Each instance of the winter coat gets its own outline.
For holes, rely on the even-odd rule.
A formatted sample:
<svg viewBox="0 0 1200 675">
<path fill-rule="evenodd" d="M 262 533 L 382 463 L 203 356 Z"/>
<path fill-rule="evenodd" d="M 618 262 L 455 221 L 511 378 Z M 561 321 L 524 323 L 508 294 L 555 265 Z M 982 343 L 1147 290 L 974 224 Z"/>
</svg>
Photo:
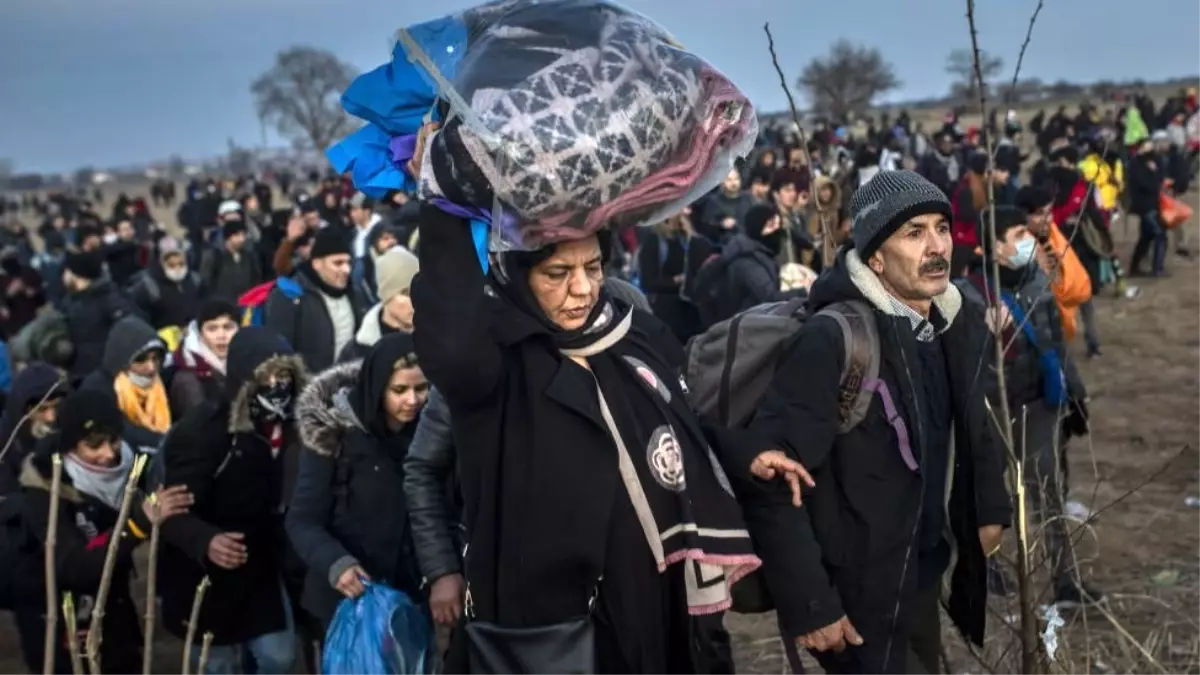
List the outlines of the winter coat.
<svg viewBox="0 0 1200 675">
<path fill-rule="evenodd" d="M 136 280 L 130 289 L 129 294 L 131 300 L 156 330 L 171 326 L 185 327 L 198 313 L 203 291 L 200 276 L 196 273 L 191 271 L 179 282 L 170 281 L 166 276 L 160 263 L 155 263 Z"/>
<path fill-rule="evenodd" d="M 635 515 L 621 510 L 631 504 L 623 495 L 611 438 L 596 401 L 595 381 L 558 351 L 542 323 L 517 308 L 490 295 L 476 259 L 468 227 L 457 218 L 425 204 L 421 212 L 421 273 L 412 285 L 417 324 L 414 336 L 423 372 L 446 399 L 450 411 L 470 546 L 464 564 L 477 618 L 507 627 L 546 626 L 580 616 L 602 570 L 607 584 L 653 572 L 652 557 L 645 557 L 646 567 L 606 559 L 609 550 L 637 547 L 634 541 L 613 543 L 610 532 L 640 538 Z M 667 328 L 648 313 L 633 311 L 631 332 L 653 347 L 642 354 L 670 374 L 657 376 L 674 400 L 684 400 L 674 375 L 683 366 L 683 352 Z M 765 448 L 733 435 L 713 440 L 712 448 L 731 481 L 748 480 L 751 459 Z M 787 487 L 775 480 L 767 489 L 774 498 Z M 686 640 L 696 668 L 698 640 Z M 748 528 L 756 528 L 756 518 L 743 507 Z M 684 622 L 664 606 L 663 618 Z M 764 532 L 784 534 L 785 529 L 766 526 Z M 673 641 L 663 649 L 678 649 L 680 644 Z M 654 585 L 673 583 L 654 578 Z"/>
<path fill-rule="evenodd" d="M 645 292 L 655 315 L 672 329 L 678 339 L 683 342 L 700 331 L 700 320 L 696 309 L 681 297 L 682 283 L 675 278 L 684 275 L 686 256 L 686 237 L 682 234 L 665 236 L 653 231 L 642 243 L 638 251 L 638 269 L 642 288 Z"/>
<path fill-rule="evenodd" d="M 201 277 L 206 291 L 210 297 L 221 298 L 232 301 L 237 299 L 245 292 L 267 280 L 264 275 L 260 257 L 252 245 L 248 244 L 236 256 L 224 247 L 210 249 L 203 254 L 201 262 Z"/>
<path fill-rule="evenodd" d="M 168 395 L 170 403 L 172 420 L 180 420 L 189 411 L 207 401 L 214 401 L 220 398 L 225 388 L 225 374 L 216 368 L 206 357 L 196 321 L 188 323 L 187 333 L 179 347 L 169 357 L 164 369 L 170 369 L 171 373 Z"/>
<path fill-rule="evenodd" d="M 336 363 L 334 327 L 320 289 L 305 272 L 301 271 L 292 277 L 304 291 L 300 298 L 290 298 L 279 288 L 273 289 L 267 298 L 265 310 L 265 324 L 287 339 L 297 354 L 302 357 L 307 367 L 314 372 L 325 370 Z M 345 295 L 350 301 L 354 312 L 356 328 L 362 325 L 363 316 L 368 306 L 365 300 L 352 286 Z"/>
<path fill-rule="evenodd" d="M 116 322 L 109 333 L 105 345 L 104 357 L 100 367 L 88 375 L 80 385 L 80 389 L 90 389 L 104 393 L 116 402 L 117 398 L 114 388 L 114 382 L 117 375 L 128 368 L 133 358 L 149 344 L 155 341 L 161 342 L 156 332 L 140 318 L 129 316 Z M 162 434 L 140 426 L 125 417 L 123 433 L 123 438 L 136 448 L 157 448 L 162 440 Z"/>
<path fill-rule="evenodd" d="M 845 655 L 857 662 L 857 672 L 890 672 L 904 668 L 905 650 L 901 641 L 886 649 L 896 631 L 906 632 L 917 587 L 917 525 L 926 492 L 921 472 L 910 470 L 902 459 L 898 439 L 881 396 L 873 396 L 864 421 L 839 436 L 839 384 L 845 356 L 841 329 L 832 318 L 816 315 L 783 355 L 776 377 L 750 427 L 773 440 L 812 472 L 816 487 L 809 491 L 790 531 L 796 546 L 806 553 L 805 563 L 783 573 L 764 566 L 771 592 L 809 610 L 799 621 L 782 616 L 781 623 L 787 635 L 802 635 L 847 616 L 866 642 Z M 949 615 L 967 637 L 982 644 L 986 606 L 986 561 L 979 542 L 978 526 L 1009 523 L 1011 507 L 1003 480 L 1004 464 L 1000 450 L 992 442 L 984 406 L 985 384 L 976 366 L 987 356 L 987 335 L 981 309 L 965 305 L 953 284 L 933 304 L 945 323 L 939 338 L 945 355 L 953 417 L 944 519 L 958 556 L 950 580 Z M 923 381 L 917 343 L 910 319 L 893 309 L 886 290 L 853 249 L 842 249 L 834 266 L 815 282 L 809 299 L 813 313 L 835 302 L 857 300 L 871 305 L 880 340 L 880 381 L 885 383 L 900 417 L 904 420 L 918 467 L 926 453 L 918 400 Z"/>
<path fill-rule="evenodd" d="M 386 334 L 394 330 L 383 323 L 382 311 L 383 307 L 380 303 L 369 308 L 363 316 L 354 338 L 343 349 L 337 359 L 337 363 L 346 363 L 364 358 L 371 348 Z"/>
<path fill-rule="evenodd" d="M 422 575 L 431 583 L 446 575 L 460 573 L 462 569 L 461 553 L 464 540 L 461 521 L 461 500 L 457 499 L 455 472 L 456 455 L 448 405 L 437 389 L 432 389 L 418 424 L 404 464 L 404 492 L 406 497 L 413 542 Z"/>
<path fill-rule="evenodd" d="M 75 350 L 75 356 L 70 369 L 71 378 L 77 382 L 101 366 L 108 334 L 120 318 L 136 313 L 134 307 L 112 281 L 103 279 L 96 281 L 84 291 L 70 294 L 64 299 L 62 312 L 67 324 L 68 334 Z"/>
<path fill-rule="evenodd" d="M 142 268 L 139 259 L 141 252 L 141 247 L 136 241 L 117 241 L 107 245 L 103 249 L 103 254 L 107 263 L 110 277 L 114 283 L 120 287 L 124 288 L 132 278 L 140 272 Z"/>
<path fill-rule="evenodd" d="M 4 294 L 0 303 L 9 314 L 0 325 L 4 338 L 10 338 L 35 319 L 38 313 L 46 303 L 46 295 L 43 289 L 43 278 L 33 269 L 12 261 L 13 267 L 8 267 L 10 261 L 5 261 L 6 266 L 0 274 L 0 293 Z M 14 293 L 8 293 L 9 285 L 20 281 L 21 288 Z"/>
<path fill-rule="evenodd" d="M 722 250 L 721 256 L 728 260 L 726 283 L 728 296 L 724 316 L 730 316 L 760 304 L 792 298 L 796 293 L 781 291 L 778 261 L 768 248 L 745 235 L 736 235 Z"/>
<path fill-rule="evenodd" d="M 36 362 L 30 364 L 15 376 L 11 390 L 5 402 L 3 416 L 0 416 L 0 439 L 11 440 L 11 445 L 5 453 L 0 468 L 0 497 L 16 491 L 21 468 L 25 459 L 35 451 L 39 442 L 31 433 L 32 424 L 29 420 L 22 421 L 27 412 L 44 399 L 64 398 L 71 390 L 59 372 L 48 364 Z"/>
<path fill-rule="evenodd" d="M 105 609 L 101 658 L 102 670 L 106 672 L 137 672 L 140 667 L 141 621 L 132 597 L 130 585 L 134 570 L 133 551 L 151 531 L 151 525 L 138 505 L 144 495 L 135 492 L 136 500 L 125 523 L 117 523 L 118 510 L 76 488 L 64 467 L 62 476 L 55 548 L 55 569 L 59 593 L 72 592 L 81 633 L 88 629 L 111 537 L 118 536 L 117 560 Z M 17 602 L 44 603 L 44 546 L 50 515 L 53 453 L 60 451 L 57 435 L 50 435 L 40 444 L 37 451 L 24 461 L 20 476 L 20 510 L 25 540 L 16 570 L 5 570 L 29 581 L 20 593 Z"/>
<path fill-rule="evenodd" d="M 728 234 L 739 231 L 743 224 L 743 219 L 753 204 L 749 194 L 743 192 L 731 197 L 727 196 L 721 189 L 706 198 L 702 205 L 700 225 L 707 237 L 719 239 Z M 732 230 L 728 230 L 723 227 L 723 221 L 727 218 L 735 219 L 735 225 Z"/>
<path fill-rule="evenodd" d="M 1149 154 L 1136 156 L 1130 161 L 1128 189 L 1131 213 L 1140 216 L 1158 212 L 1161 192 L 1166 172 L 1161 159 L 1155 155 Z M 1154 167 L 1149 166 L 1154 161 Z"/>
<path fill-rule="evenodd" d="M 380 439 L 363 424 L 352 408 L 348 394 L 359 376 L 362 361 L 337 365 L 316 377 L 305 391 L 297 405 L 298 426 L 305 447 L 301 450 L 297 481 L 286 520 L 286 530 L 293 547 L 308 568 L 301 604 L 327 626 L 342 596 L 334 588 L 341 574 L 351 567 L 359 564 L 372 579 L 407 593 L 414 598 L 420 598 L 421 576 L 415 557 L 405 501 L 403 463 L 397 459 L 407 448 L 382 445 L 409 441 L 412 433 L 401 433 L 399 439 Z M 382 381 L 376 399 L 382 398 L 387 382 Z"/>
<path fill-rule="evenodd" d="M 192 409 L 172 430 L 163 444 L 164 485 L 186 485 L 196 500 L 189 512 L 163 523 L 159 573 L 163 626 L 174 635 L 185 638 L 194 594 L 202 578 L 207 575 L 212 582 L 202 606 L 196 636 L 212 631 L 215 645 L 240 644 L 260 636 L 284 630 L 287 623 L 281 591 L 287 553 L 283 516 L 298 453 L 293 425 L 285 423 L 282 449 L 274 457 L 268 440 L 257 431 L 251 414 L 255 372 L 275 364 L 291 371 L 298 388 L 304 383 L 305 367 L 280 337 L 263 328 L 242 328 L 231 345 L 225 396 Z M 207 551 L 213 536 L 231 532 L 244 533 L 248 562 L 229 571 L 210 563 Z"/>
</svg>

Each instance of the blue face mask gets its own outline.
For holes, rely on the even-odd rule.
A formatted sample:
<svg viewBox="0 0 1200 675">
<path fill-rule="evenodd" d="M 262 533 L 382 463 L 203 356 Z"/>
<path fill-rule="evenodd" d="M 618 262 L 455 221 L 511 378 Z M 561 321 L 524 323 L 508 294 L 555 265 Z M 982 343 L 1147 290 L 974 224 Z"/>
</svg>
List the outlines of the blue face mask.
<svg viewBox="0 0 1200 675">
<path fill-rule="evenodd" d="M 1019 269 L 1029 265 L 1033 258 L 1037 244 L 1035 239 L 1031 237 L 1020 240 L 1016 245 L 1016 253 L 1008 257 L 1008 262 L 1011 267 L 1015 269 Z"/>
</svg>

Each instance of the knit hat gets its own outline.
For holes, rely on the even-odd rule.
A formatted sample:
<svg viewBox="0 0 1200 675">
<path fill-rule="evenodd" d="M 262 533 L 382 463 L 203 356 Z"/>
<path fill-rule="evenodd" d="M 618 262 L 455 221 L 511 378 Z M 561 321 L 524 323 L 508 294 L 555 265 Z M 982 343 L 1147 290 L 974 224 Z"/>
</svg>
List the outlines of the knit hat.
<svg viewBox="0 0 1200 675">
<path fill-rule="evenodd" d="M 238 323 L 241 316 L 239 309 L 232 303 L 226 300 L 218 298 L 210 298 L 201 303 L 196 318 L 196 323 L 198 327 L 202 326 L 206 323 L 222 317 L 229 317 L 234 323 Z"/>
<path fill-rule="evenodd" d="M 124 419 L 114 397 L 110 393 L 97 390 L 82 389 L 71 394 L 58 405 L 57 424 L 60 434 L 60 448 L 65 451 L 71 451 L 81 441 L 93 435 L 105 435 L 111 437 L 119 437 L 122 431 Z"/>
<path fill-rule="evenodd" d="M 1015 205 L 1028 213 L 1032 213 L 1038 211 L 1051 203 L 1053 199 L 1051 192 L 1041 187 L 1030 185 L 1020 187 L 1015 197 Z"/>
<path fill-rule="evenodd" d="M 1002 205 L 995 208 L 995 236 L 997 241 L 1003 241 L 1008 230 L 1028 223 L 1028 214 L 1023 210 L 1014 206 Z M 982 213 L 979 220 L 977 234 L 985 255 L 990 252 L 990 240 L 988 234 L 988 224 L 991 220 L 990 210 Z"/>
<path fill-rule="evenodd" d="M 988 155 L 984 152 L 974 152 L 969 155 L 967 159 L 967 165 L 969 170 L 980 175 L 986 173 L 988 165 Z"/>
<path fill-rule="evenodd" d="M 417 257 L 406 249 L 396 246 L 374 260 L 378 296 L 381 302 L 386 303 L 395 296 L 409 291 L 413 280 L 419 270 L 419 261 Z"/>
<path fill-rule="evenodd" d="M 927 214 L 942 214 L 949 220 L 952 216 L 951 204 L 943 192 L 933 184 L 915 172 L 901 170 L 881 172 L 854 192 L 849 202 L 849 212 L 852 222 L 851 237 L 861 259 L 865 261 L 897 230 L 905 223 L 914 217 Z"/>
<path fill-rule="evenodd" d="M 102 258 L 96 252 L 71 252 L 66 255 L 64 263 L 65 268 L 77 277 L 88 280 L 95 280 L 103 276 L 104 271 Z"/>
<path fill-rule="evenodd" d="M 164 235 L 158 241 L 157 246 L 158 254 L 160 261 L 174 254 L 185 254 L 187 249 L 187 244 L 178 238 L 168 235 Z"/>
<path fill-rule="evenodd" d="M 241 212 L 242 208 L 241 204 L 235 200 L 226 200 L 221 202 L 218 208 L 218 216 L 220 217 Z"/>
<path fill-rule="evenodd" d="M 775 206 L 766 204 L 757 204 L 749 209 L 743 217 L 743 229 L 745 233 L 753 238 L 761 234 L 762 231 L 771 218 L 779 214 Z"/>
<path fill-rule="evenodd" d="M 339 228 L 326 226 L 316 232 L 312 249 L 310 255 L 310 259 L 314 260 L 329 256 L 342 254 L 351 255 L 351 250 L 347 236 L 343 233 L 338 231 Z"/>
<path fill-rule="evenodd" d="M 247 231 L 247 225 L 241 220 L 228 220 L 222 224 L 222 233 L 224 238 L 228 239 L 237 234 L 245 234 Z"/>
</svg>

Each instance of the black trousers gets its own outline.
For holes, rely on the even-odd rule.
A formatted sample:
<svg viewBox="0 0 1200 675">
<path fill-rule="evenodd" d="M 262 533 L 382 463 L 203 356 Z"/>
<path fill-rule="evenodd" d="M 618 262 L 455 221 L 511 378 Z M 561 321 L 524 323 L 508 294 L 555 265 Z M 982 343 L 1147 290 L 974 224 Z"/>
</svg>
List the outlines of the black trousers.
<svg viewBox="0 0 1200 675">
<path fill-rule="evenodd" d="M 940 673 L 941 631 L 939 596 L 939 588 L 936 584 L 930 588 L 918 592 L 914 598 L 910 610 L 909 629 L 906 635 L 894 635 L 891 648 L 898 652 L 903 649 L 904 658 L 900 660 L 888 658 L 889 662 L 903 664 L 903 670 L 894 669 L 894 672 L 932 675 Z M 862 648 L 848 647 L 842 653 L 811 652 L 826 673 L 834 674 L 879 673 L 878 657 L 872 658 Z M 789 656 L 794 672 L 803 672 L 797 668 L 798 656 L 794 659 Z M 873 643 L 870 648 L 874 650 L 883 648 Z"/>
</svg>

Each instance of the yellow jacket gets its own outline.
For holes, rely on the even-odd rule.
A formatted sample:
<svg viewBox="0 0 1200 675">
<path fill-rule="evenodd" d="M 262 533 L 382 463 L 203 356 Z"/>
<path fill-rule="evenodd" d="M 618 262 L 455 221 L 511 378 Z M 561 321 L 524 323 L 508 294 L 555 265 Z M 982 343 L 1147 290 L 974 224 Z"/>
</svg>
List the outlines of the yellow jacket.
<svg viewBox="0 0 1200 675">
<path fill-rule="evenodd" d="M 1092 153 L 1085 157 L 1079 164 L 1079 168 L 1085 180 L 1094 184 L 1098 195 L 1101 208 L 1107 211 L 1117 208 L 1124 185 L 1124 176 L 1123 163 L 1118 160 L 1111 167 L 1098 153 Z"/>
</svg>

